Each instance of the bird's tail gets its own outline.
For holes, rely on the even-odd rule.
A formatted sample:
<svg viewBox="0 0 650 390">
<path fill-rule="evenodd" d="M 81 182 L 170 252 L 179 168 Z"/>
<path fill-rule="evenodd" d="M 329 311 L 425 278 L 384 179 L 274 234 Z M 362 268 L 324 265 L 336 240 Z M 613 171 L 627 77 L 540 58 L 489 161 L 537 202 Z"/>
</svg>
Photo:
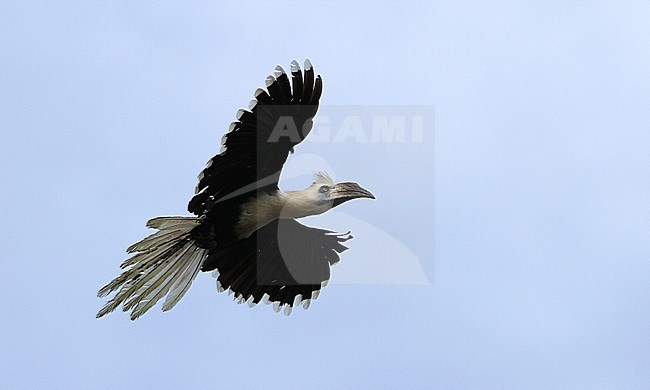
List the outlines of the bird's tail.
<svg viewBox="0 0 650 390">
<path fill-rule="evenodd" d="M 201 223 L 201 218 L 191 217 L 156 217 L 147 222 L 147 227 L 159 229 L 157 232 L 130 246 L 126 251 L 135 254 L 120 265 L 122 269 L 129 268 L 97 292 L 99 297 L 104 297 L 115 291 L 116 295 L 98 312 L 97 318 L 104 316 L 123 304 L 123 311 L 131 310 L 131 319 L 135 320 L 157 303 L 162 297 L 167 296 L 162 311 L 170 310 L 184 295 L 191 285 L 207 255 L 207 250 L 198 247 L 190 236 L 190 231 Z"/>
</svg>

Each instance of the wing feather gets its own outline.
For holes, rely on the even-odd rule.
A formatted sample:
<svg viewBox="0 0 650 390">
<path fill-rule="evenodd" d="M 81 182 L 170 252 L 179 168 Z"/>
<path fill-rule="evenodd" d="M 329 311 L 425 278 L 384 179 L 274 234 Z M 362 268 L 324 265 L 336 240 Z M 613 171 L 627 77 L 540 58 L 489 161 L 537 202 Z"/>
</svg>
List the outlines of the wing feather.
<svg viewBox="0 0 650 390">
<path fill-rule="evenodd" d="M 292 310 L 285 308 L 301 304 L 304 308 L 309 307 L 311 300 L 316 299 L 319 290 L 326 284 L 330 277 L 330 266 L 338 261 L 338 254 L 347 249 L 342 243 L 349 239 L 349 234 L 340 235 L 326 230 L 309 227 L 294 220 L 277 220 L 260 229 L 246 239 L 222 245 L 210 250 L 201 270 L 206 271 L 216 270 L 215 274 L 219 291 L 233 291 L 235 300 L 241 303 L 256 304 L 266 299 L 273 304 L 277 312 L 284 307 L 285 315 Z"/>
<path fill-rule="evenodd" d="M 313 67 L 308 59 L 305 63 L 304 77 L 297 62 L 293 61 L 291 65 L 291 81 L 282 67 L 276 67 L 275 76 L 269 76 L 266 81 L 266 89 L 257 89 L 248 110 L 239 110 L 235 120 L 223 140 L 222 152 L 210 159 L 207 167 L 201 172 L 196 190 L 196 194 L 188 204 L 188 210 L 194 214 L 210 218 L 219 215 L 219 210 L 214 210 L 215 205 L 220 203 L 223 199 L 240 196 L 261 191 L 267 192 L 276 190 L 280 172 L 289 154 L 297 144 L 303 141 L 311 128 L 313 118 L 316 113 L 322 91 L 322 81 L 319 75 L 315 78 Z M 291 117 L 298 131 L 297 136 L 270 137 L 282 118 Z"/>
</svg>

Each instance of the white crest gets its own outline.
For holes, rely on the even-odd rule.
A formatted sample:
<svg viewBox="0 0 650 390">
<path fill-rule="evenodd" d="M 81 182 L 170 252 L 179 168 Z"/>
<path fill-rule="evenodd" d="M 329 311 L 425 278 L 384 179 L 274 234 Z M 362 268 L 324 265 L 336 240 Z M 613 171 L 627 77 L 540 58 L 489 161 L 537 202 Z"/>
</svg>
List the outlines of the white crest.
<svg viewBox="0 0 650 390">
<path fill-rule="evenodd" d="M 319 172 L 315 172 L 313 176 L 314 178 L 315 183 L 321 184 L 325 184 L 330 186 L 334 185 L 334 183 L 332 179 L 326 172 L 318 171 Z"/>
</svg>

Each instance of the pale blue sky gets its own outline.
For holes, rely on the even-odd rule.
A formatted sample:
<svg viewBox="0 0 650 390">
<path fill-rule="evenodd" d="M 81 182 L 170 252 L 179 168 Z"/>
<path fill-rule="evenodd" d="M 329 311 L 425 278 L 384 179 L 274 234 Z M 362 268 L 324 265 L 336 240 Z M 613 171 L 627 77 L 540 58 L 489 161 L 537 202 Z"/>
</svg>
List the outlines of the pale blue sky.
<svg viewBox="0 0 650 390">
<path fill-rule="evenodd" d="M 329 2 L 325 3 L 269 2 L 49 2 L 1 1 L 0 6 L 0 199 L 2 205 L 0 282 L 0 388 L 214 388 L 218 386 L 252 388 L 527 388 L 644 389 L 650 382 L 650 43 L 650 2 Z M 175 310 L 163 314 L 158 306 L 134 323 L 120 311 L 98 321 L 94 317 L 103 301 L 94 296 L 99 287 L 116 275 L 126 247 L 146 235 L 145 221 L 154 216 L 183 214 L 203 164 L 218 151 L 221 135 L 277 63 L 287 67 L 292 59 L 310 58 L 324 79 L 323 106 L 435 106 L 435 126 L 427 126 L 424 143 L 308 143 L 297 148 L 296 154 L 322 163 L 340 179 L 358 181 L 376 194 L 378 200 L 349 202 L 336 212 L 308 222 L 341 232 L 352 228 L 355 238 L 333 273 L 333 282 L 358 264 L 372 277 L 412 255 L 431 284 L 354 283 L 329 285 L 308 311 L 298 310 L 288 318 L 265 307 L 250 309 L 217 292 L 211 275 L 201 274 Z M 296 188 L 308 184 L 307 177 L 289 180 Z"/>
</svg>

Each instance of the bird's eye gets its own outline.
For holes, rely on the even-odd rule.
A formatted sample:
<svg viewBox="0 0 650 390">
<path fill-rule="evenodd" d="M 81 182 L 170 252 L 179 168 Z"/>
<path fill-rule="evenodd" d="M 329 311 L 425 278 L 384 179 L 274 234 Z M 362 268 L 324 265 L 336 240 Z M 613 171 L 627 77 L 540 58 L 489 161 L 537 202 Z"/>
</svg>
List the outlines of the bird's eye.
<svg viewBox="0 0 650 390">
<path fill-rule="evenodd" d="M 319 190 L 319 192 L 323 193 L 327 193 L 330 189 L 330 187 L 328 186 L 321 186 Z"/>
</svg>

